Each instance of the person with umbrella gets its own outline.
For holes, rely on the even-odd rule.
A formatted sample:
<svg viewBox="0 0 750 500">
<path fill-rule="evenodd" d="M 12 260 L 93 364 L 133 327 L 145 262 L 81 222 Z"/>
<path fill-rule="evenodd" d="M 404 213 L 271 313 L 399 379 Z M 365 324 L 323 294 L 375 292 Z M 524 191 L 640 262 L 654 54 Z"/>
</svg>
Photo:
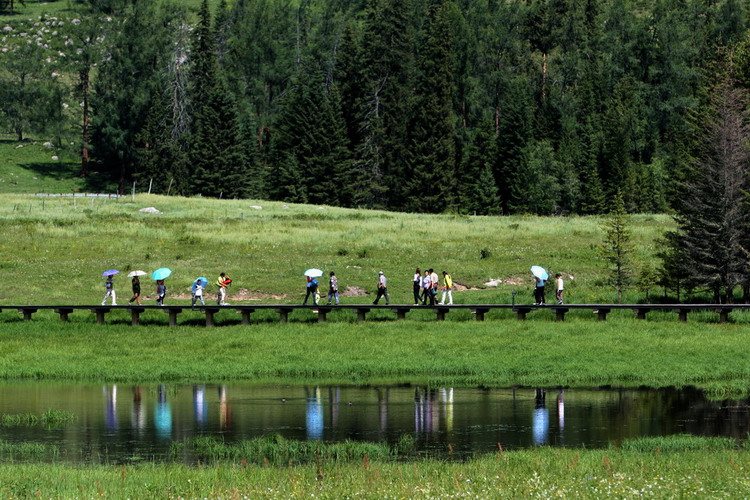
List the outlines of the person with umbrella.
<svg viewBox="0 0 750 500">
<path fill-rule="evenodd" d="M 535 280 L 535 288 L 534 293 L 535 301 L 535 305 L 545 305 L 545 283 L 549 276 L 546 270 L 539 266 L 531 266 L 530 271 Z"/>
<path fill-rule="evenodd" d="M 317 298 L 318 282 L 315 278 L 322 276 L 323 272 L 318 269 L 313 268 L 306 270 L 305 275 L 307 280 L 306 289 L 306 293 L 305 298 L 302 305 L 306 305 L 309 297 L 312 295 L 313 305 L 317 306 Z"/>
<path fill-rule="evenodd" d="M 203 296 L 203 291 L 208 282 L 207 278 L 199 277 L 194 282 L 192 286 L 192 307 L 193 309 L 198 299 L 204 307 L 205 303 Z"/>
<path fill-rule="evenodd" d="M 157 286 L 156 293 L 157 296 L 156 301 L 159 306 L 164 306 L 164 300 L 167 290 L 164 280 L 171 275 L 172 271 L 168 268 L 160 268 L 152 273 L 151 278 L 156 281 Z"/>
<path fill-rule="evenodd" d="M 106 292 L 101 304 L 103 306 L 105 305 L 108 298 L 111 298 L 111 305 L 116 306 L 116 295 L 113 280 L 113 276 L 120 272 L 117 270 L 108 270 L 101 275 L 107 277 L 105 284 L 105 288 Z"/>
<path fill-rule="evenodd" d="M 216 281 L 217 288 L 218 286 L 217 303 L 219 305 L 229 305 L 225 302 L 226 298 L 227 288 L 232 282 L 231 278 L 222 271 Z"/>
<path fill-rule="evenodd" d="M 132 278 L 131 283 L 133 295 L 129 301 L 129 303 L 133 303 L 135 301 L 137 305 L 141 305 L 141 292 L 140 281 L 139 277 L 146 274 L 145 272 L 141 271 L 133 271 L 127 275 Z"/>
</svg>

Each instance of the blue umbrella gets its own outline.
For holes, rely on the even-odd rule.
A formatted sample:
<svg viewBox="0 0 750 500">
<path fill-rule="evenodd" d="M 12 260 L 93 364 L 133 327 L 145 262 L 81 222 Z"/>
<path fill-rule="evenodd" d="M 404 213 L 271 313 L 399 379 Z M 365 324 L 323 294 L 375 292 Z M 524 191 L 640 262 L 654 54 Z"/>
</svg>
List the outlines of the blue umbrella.
<svg viewBox="0 0 750 500">
<path fill-rule="evenodd" d="M 114 269 L 110 269 L 112 270 L 108 270 L 102 273 L 102 276 L 105 277 L 112 276 L 117 274 L 121 271 Z"/>
<path fill-rule="evenodd" d="M 530 269 L 531 273 L 536 277 L 542 280 L 546 281 L 549 277 L 548 273 L 545 269 L 540 266 L 532 266 Z"/>
<path fill-rule="evenodd" d="M 192 290 L 194 291 L 196 290 L 196 286 L 200 281 L 201 285 L 205 288 L 207 286 L 208 280 L 208 279 L 204 277 L 199 277 L 193 282 L 192 286 Z"/>
<path fill-rule="evenodd" d="M 151 276 L 152 280 L 162 280 L 170 276 L 172 272 L 169 268 L 160 268 L 153 272 Z"/>
</svg>

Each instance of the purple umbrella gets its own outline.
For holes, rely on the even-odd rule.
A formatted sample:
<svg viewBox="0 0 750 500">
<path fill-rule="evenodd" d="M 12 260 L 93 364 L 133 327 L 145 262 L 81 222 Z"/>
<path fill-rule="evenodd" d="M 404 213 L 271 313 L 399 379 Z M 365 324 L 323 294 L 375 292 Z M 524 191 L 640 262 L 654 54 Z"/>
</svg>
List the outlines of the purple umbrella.
<svg viewBox="0 0 750 500">
<path fill-rule="evenodd" d="M 119 270 L 113 269 L 103 272 L 102 275 L 104 277 L 112 276 L 118 274 L 119 274 Z"/>
</svg>

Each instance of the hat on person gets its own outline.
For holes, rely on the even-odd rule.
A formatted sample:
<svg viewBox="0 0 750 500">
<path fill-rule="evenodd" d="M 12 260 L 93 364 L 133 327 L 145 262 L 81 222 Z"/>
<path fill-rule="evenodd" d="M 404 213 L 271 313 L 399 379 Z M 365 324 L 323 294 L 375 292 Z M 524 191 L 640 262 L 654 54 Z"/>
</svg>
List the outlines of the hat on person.
<svg viewBox="0 0 750 500">
<path fill-rule="evenodd" d="M 383 271 L 379 271 L 378 274 L 380 275 L 384 274 Z"/>
</svg>

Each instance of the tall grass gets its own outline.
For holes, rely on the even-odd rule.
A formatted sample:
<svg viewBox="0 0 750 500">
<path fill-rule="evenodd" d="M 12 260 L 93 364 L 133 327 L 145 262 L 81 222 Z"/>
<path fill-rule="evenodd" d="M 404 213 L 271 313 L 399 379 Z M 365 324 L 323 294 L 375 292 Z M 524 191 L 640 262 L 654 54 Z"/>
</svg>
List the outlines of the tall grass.
<svg viewBox="0 0 750 500">
<path fill-rule="evenodd" d="M 242 462 L 264 465 L 282 466 L 321 462 L 336 463 L 360 462 L 364 460 L 391 461 L 397 458 L 415 458 L 414 439 L 404 435 L 395 447 L 387 444 L 347 441 L 336 443 L 325 443 L 317 441 L 290 440 L 278 435 L 270 435 L 233 444 L 227 444 L 215 437 L 201 436 L 173 443 L 170 453 L 174 460 L 186 455 L 203 463 L 227 462 Z"/>
<path fill-rule="evenodd" d="M 304 465 L 276 467 L 265 464 L 257 465 L 239 460 L 196 467 L 174 464 L 140 464 L 132 466 L 0 465 L 0 480 L 4 497 L 37 498 L 259 498 L 263 499 L 292 498 L 418 498 L 579 498 L 588 499 L 611 498 L 746 498 L 750 493 L 747 477 L 750 468 L 750 453 L 744 450 L 722 449 L 710 445 L 697 451 L 676 451 L 652 453 L 622 449 L 595 450 L 539 449 L 498 453 L 459 463 L 420 460 L 403 463 L 365 458 L 359 461 L 343 462 L 325 456 Z"/>
</svg>

